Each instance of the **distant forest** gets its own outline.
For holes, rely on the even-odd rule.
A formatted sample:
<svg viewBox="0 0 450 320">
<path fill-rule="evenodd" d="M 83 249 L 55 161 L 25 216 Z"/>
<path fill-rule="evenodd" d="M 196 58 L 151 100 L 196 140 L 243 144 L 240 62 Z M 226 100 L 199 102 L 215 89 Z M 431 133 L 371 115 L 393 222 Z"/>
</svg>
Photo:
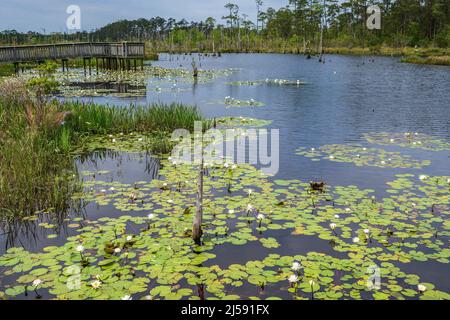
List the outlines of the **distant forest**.
<svg viewBox="0 0 450 320">
<path fill-rule="evenodd" d="M 236 3 L 224 3 L 223 16 L 220 22 L 211 17 L 199 22 L 191 22 L 169 18 L 156 17 L 148 19 L 123 20 L 112 23 L 91 32 L 41 34 L 36 32 L 21 33 L 11 30 L 0 31 L 0 43 L 5 44 L 49 43 L 69 41 L 147 41 L 152 48 L 161 51 L 191 51 L 195 50 L 222 51 L 260 51 L 292 49 L 299 51 L 317 50 L 324 47 L 407 47 L 439 47 L 446 48 L 450 46 L 450 0 L 349 0 L 345 1 L 331 0 L 289 0 L 284 7 L 277 10 L 270 8 L 264 9 L 264 0 L 255 0 L 256 20 L 251 22 L 247 13 L 242 12 Z M 381 9 L 381 30 L 370 30 L 365 26 L 368 17 L 367 8 L 371 5 L 378 5 Z"/>
</svg>

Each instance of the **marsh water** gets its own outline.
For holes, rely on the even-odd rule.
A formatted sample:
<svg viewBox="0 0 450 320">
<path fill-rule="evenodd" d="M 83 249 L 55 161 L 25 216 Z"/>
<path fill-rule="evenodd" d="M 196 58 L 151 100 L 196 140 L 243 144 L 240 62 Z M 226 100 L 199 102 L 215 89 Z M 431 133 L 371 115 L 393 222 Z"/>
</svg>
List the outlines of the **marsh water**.
<svg viewBox="0 0 450 320">
<path fill-rule="evenodd" d="M 179 102 L 197 105 L 206 117 L 239 116 L 271 120 L 270 128 L 280 129 L 279 171 L 272 179 L 299 179 L 303 181 L 324 181 L 328 185 L 356 186 L 375 190 L 375 196 L 385 197 L 388 182 L 394 179 L 396 174 L 411 173 L 415 175 L 450 176 L 450 150 L 429 151 L 418 148 L 413 149 L 391 146 L 383 146 L 387 151 L 398 151 L 419 160 L 431 160 L 431 165 L 420 168 L 385 168 L 327 161 L 315 161 L 296 154 L 298 147 L 315 148 L 329 144 L 367 143 L 362 137 L 364 133 L 381 132 L 419 132 L 450 142 L 450 71 L 448 67 L 418 65 L 399 63 L 398 58 L 384 57 L 361 57 L 334 55 L 326 56 L 325 63 L 299 55 L 259 54 L 224 54 L 220 57 L 213 57 L 160 54 L 160 60 L 151 64 L 174 68 L 184 67 L 190 69 L 193 57 L 200 69 L 219 69 L 234 68 L 233 72 L 208 83 L 178 83 L 180 90 L 168 92 L 155 92 L 149 82 L 147 97 L 84 97 L 79 99 L 123 106 L 125 109 L 130 103 L 143 104 L 154 102 Z M 325 240 L 304 236 L 292 236 L 289 230 L 270 230 L 270 235 L 278 240 L 281 246 L 276 249 L 268 249 L 252 243 L 245 246 L 218 245 L 212 251 L 217 257 L 207 263 L 223 266 L 262 258 L 272 252 L 289 255 L 304 254 L 310 251 L 322 252 L 338 257 L 343 254 L 334 251 Z M 76 160 L 79 171 L 108 171 L 107 180 L 133 184 L 134 181 L 150 180 L 158 177 L 158 163 L 146 154 L 130 154 L 120 152 L 105 154 L 94 153 L 90 159 Z M 21 246 L 30 251 L 36 252 L 47 246 L 63 244 L 72 231 L 62 223 L 55 238 L 47 239 L 48 229 L 38 227 L 30 232 L 29 227 L 17 225 L 14 229 L 15 236 L 0 234 L 0 255 L 9 247 Z M 435 283 L 441 291 L 450 292 L 450 281 L 448 264 L 429 261 L 400 264 L 402 270 L 420 275 L 422 281 Z M 88 204 L 82 213 L 87 219 L 95 220 L 101 217 L 117 217 L 121 215 L 121 211 L 109 205 Z M 249 86 L 229 85 L 230 82 L 263 80 L 267 78 L 306 82 L 300 86 L 271 85 Z M 227 107 L 222 102 L 226 96 L 244 100 L 254 99 L 265 104 L 257 107 Z M 126 214 L 147 215 L 147 211 Z M 0 279 L 0 288 L 9 281 Z"/>
</svg>

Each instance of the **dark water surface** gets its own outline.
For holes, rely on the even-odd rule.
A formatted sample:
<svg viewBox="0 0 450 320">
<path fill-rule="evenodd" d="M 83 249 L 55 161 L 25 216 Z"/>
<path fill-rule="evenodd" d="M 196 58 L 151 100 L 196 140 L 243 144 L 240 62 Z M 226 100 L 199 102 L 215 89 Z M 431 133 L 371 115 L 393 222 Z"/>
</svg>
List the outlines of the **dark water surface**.
<svg viewBox="0 0 450 320">
<path fill-rule="evenodd" d="M 450 150 L 437 152 L 384 146 L 387 151 L 400 151 L 415 158 L 432 160 L 432 164 L 421 169 L 396 169 L 369 167 L 357 167 L 352 164 L 327 161 L 315 162 L 294 153 L 298 147 L 318 147 L 325 144 L 364 143 L 361 134 L 371 132 L 421 132 L 450 142 L 450 67 L 405 64 L 399 63 L 397 58 L 383 57 L 374 57 L 374 63 L 361 57 L 335 55 L 326 57 L 326 64 L 318 63 L 316 59 L 307 60 L 304 56 L 271 54 L 226 54 L 219 58 L 194 56 L 201 69 L 214 69 L 237 68 L 230 76 L 220 77 L 208 84 L 180 84 L 186 91 L 174 93 L 157 93 L 150 89 L 146 98 L 123 98 L 107 97 L 82 99 L 103 103 L 126 105 L 133 103 L 144 104 L 157 101 L 168 102 L 179 102 L 197 105 L 206 117 L 239 116 L 274 120 L 269 127 L 280 129 L 280 166 L 276 179 L 324 180 L 331 185 L 355 185 L 361 188 L 373 188 L 378 195 L 384 195 L 387 181 L 393 180 L 395 174 L 406 173 L 433 175 L 450 175 Z M 255 243 L 243 247 L 219 246 L 212 251 L 218 256 L 209 263 L 223 265 L 263 258 L 269 253 L 292 254 L 302 254 L 312 250 L 332 254 L 332 250 L 326 241 L 305 239 L 299 242 L 299 237 L 290 236 L 290 231 L 273 231 L 281 246 L 277 249 L 266 249 Z M 80 172 L 84 170 L 108 170 L 112 173 L 109 179 L 126 183 L 157 178 L 154 165 L 145 154 L 137 157 L 121 153 L 92 161 L 77 160 Z M 30 237 L 25 228 L 12 243 L 7 241 L 7 235 L 0 235 L 0 255 L 9 246 L 24 246 L 27 250 L 36 251 L 48 245 L 61 244 L 70 233 L 63 228 L 59 237 L 55 239 L 45 239 L 46 230 L 36 230 L 36 236 Z M 442 291 L 450 292 L 450 285 L 448 265 L 433 262 L 427 263 L 418 262 L 405 265 L 403 270 L 419 274 L 424 281 L 437 283 Z M 307 83 L 303 86 L 230 86 L 225 82 L 263 80 L 267 78 L 273 79 L 300 80 Z M 161 54 L 160 61 L 153 63 L 165 67 L 181 67 L 190 68 L 192 57 Z M 95 205 L 88 205 L 82 213 L 92 220 L 104 216 L 121 216 L 120 211 L 109 206 L 99 208 Z M 226 107 L 220 102 L 227 96 L 243 100 L 253 99 L 265 103 L 264 107 Z"/>
</svg>

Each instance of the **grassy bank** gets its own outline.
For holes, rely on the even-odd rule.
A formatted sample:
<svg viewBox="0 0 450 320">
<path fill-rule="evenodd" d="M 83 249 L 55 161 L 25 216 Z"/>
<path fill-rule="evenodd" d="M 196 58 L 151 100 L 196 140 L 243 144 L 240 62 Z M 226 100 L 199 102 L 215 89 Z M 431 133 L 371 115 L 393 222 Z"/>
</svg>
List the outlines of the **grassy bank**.
<svg viewBox="0 0 450 320">
<path fill-rule="evenodd" d="M 4 80 L 0 85 L 0 220 L 26 217 L 42 210 L 51 213 L 65 212 L 70 207 L 72 194 L 80 191 L 82 187 L 76 174 L 73 158 L 73 150 L 79 148 L 89 137 L 110 134 L 139 133 L 154 137 L 148 151 L 155 152 L 166 152 L 171 145 L 169 141 L 170 134 L 173 130 L 181 128 L 192 130 L 195 122 L 203 119 L 196 107 L 177 104 L 168 105 L 158 104 L 140 107 L 132 105 L 128 108 L 73 102 L 61 103 L 57 101 L 49 101 L 31 91 L 23 81 L 15 77 Z"/>
</svg>

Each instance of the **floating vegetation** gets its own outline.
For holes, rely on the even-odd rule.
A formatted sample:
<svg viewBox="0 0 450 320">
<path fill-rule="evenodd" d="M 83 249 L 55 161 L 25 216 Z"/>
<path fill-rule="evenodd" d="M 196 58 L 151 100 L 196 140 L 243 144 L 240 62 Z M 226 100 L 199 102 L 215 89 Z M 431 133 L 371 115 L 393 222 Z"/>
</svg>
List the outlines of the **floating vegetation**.
<svg viewBox="0 0 450 320">
<path fill-rule="evenodd" d="M 300 80 L 294 80 L 276 79 L 270 79 L 268 78 L 264 80 L 265 83 L 271 85 L 276 85 L 283 86 L 281 85 L 288 86 L 300 86 L 305 84 L 307 83 Z"/>
<path fill-rule="evenodd" d="M 145 66 L 143 70 L 119 71 L 98 69 L 90 74 L 86 74 L 82 68 L 71 69 L 65 73 L 59 70 L 54 74 L 54 78 L 59 84 L 59 93 L 64 96 L 70 97 L 79 96 L 111 96 L 122 97 L 145 96 L 149 90 L 158 93 L 176 93 L 189 91 L 191 88 L 185 86 L 194 83 L 209 83 L 220 77 L 228 76 L 238 70 L 232 68 L 217 70 L 198 70 L 198 76 L 194 80 L 193 71 L 182 68 L 165 68 L 158 66 Z M 30 70 L 20 76 L 26 79 L 29 79 L 37 76 L 37 71 Z"/>
<path fill-rule="evenodd" d="M 228 82 L 224 83 L 227 85 L 236 86 L 258 86 L 264 83 L 264 81 L 258 80 L 254 81 L 240 81 Z"/>
<path fill-rule="evenodd" d="M 367 133 L 362 136 L 370 143 L 382 145 L 388 145 L 404 147 L 411 148 L 418 148 L 422 149 L 435 151 L 450 150 L 450 142 L 440 139 L 421 133 L 408 132 L 406 133 L 389 133 L 384 132 L 380 133 Z"/>
<path fill-rule="evenodd" d="M 259 107 L 260 106 L 264 106 L 265 104 L 261 102 L 255 101 L 253 98 L 248 100 L 241 100 L 227 96 L 225 98 L 223 103 L 227 106 L 230 107 L 246 107 L 246 106 L 250 107 L 255 106 Z"/>
<path fill-rule="evenodd" d="M 300 80 L 292 80 L 274 79 L 270 79 L 268 78 L 264 80 L 246 81 L 239 81 L 229 82 L 225 83 L 228 85 L 235 86 L 257 86 L 265 84 L 272 85 L 282 85 L 299 86 L 304 85 L 307 83 Z"/>
<path fill-rule="evenodd" d="M 227 128 L 248 127 L 252 127 L 254 128 L 258 127 L 262 127 L 270 125 L 272 122 L 271 120 L 267 120 L 250 118 L 240 116 L 238 117 L 225 117 L 216 119 L 216 122 L 217 126 Z"/>
<path fill-rule="evenodd" d="M 332 144 L 330 145 L 326 145 L 319 148 L 298 148 L 296 154 L 310 158 L 314 161 L 327 160 L 337 162 L 353 163 L 357 166 L 371 166 L 385 168 L 414 168 L 418 169 L 431 164 L 430 160 L 416 160 L 407 155 L 403 155 L 398 152 L 391 152 L 375 148 L 369 148 L 358 145 Z"/>
<path fill-rule="evenodd" d="M 31 253 L 21 248 L 10 248 L 0 259 L 0 264 L 4 269 L 3 275 L 12 280 L 1 289 L 6 298 L 22 297 L 25 293 L 32 294 L 34 288 L 40 296 L 62 299 L 192 299 L 214 298 L 227 299 L 274 299 L 278 298 L 307 299 L 449 299 L 449 294 L 438 289 L 438 285 L 421 281 L 418 275 L 403 272 L 397 263 L 410 263 L 414 261 L 433 261 L 444 264 L 449 264 L 450 252 L 448 245 L 450 227 L 448 220 L 450 197 L 450 177 L 428 177 L 409 175 L 399 175 L 389 185 L 391 196 L 380 200 L 372 196 L 373 190 L 361 190 L 354 186 L 328 186 L 320 193 L 310 192 L 310 183 L 297 180 L 276 180 L 272 182 L 257 169 L 249 165 L 228 166 L 222 165 L 209 165 L 204 187 L 204 233 L 201 246 L 196 246 L 190 236 L 197 184 L 195 180 L 197 173 L 194 167 L 163 161 L 160 180 L 142 181 L 128 184 L 102 179 L 102 175 L 86 173 L 85 192 L 79 196 L 104 208 L 111 205 L 125 214 L 119 217 L 94 220 L 73 218 L 70 224 L 76 232 L 61 246 L 51 245 L 36 253 Z M 302 237 L 314 237 L 328 242 L 332 250 L 338 257 L 318 252 L 282 256 L 271 251 L 281 246 L 271 235 L 271 231 L 285 232 L 301 241 Z M 249 260 L 243 264 L 217 265 L 215 247 L 226 245 L 231 250 L 249 243 L 258 244 L 268 252 L 262 260 Z M 372 291 L 367 285 L 371 273 L 366 270 L 377 266 L 383 278 L 380 289 Z M 79 286 L 72 286 L 74 273 L 80 280 Z M 204 295 L 198 295 L 199 287 L 204 288 Z"/>
</svg>

